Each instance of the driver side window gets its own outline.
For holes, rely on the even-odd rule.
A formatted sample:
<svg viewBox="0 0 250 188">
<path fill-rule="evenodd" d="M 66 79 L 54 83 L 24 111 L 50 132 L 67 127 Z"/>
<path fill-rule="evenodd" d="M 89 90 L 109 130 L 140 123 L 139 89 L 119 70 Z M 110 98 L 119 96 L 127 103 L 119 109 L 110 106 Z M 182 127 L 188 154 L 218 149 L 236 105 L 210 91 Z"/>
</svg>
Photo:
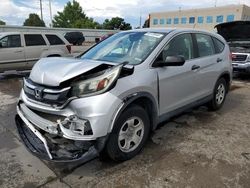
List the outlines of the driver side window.
<svg viewBox="0 0 250 188">
<path fill-rule="evenodd" d="M 162 61 L 165 61 L 168 56 L 183 56 L 185 60 L 188 60 L 193 58 L 194 57 L 193 48 L 193 44 L 191 34 L 182 34 L 173 38 L 164 48 L 161 54 Z"/>
<path fill-rule="evenodd" d="M 10 35 L 8 36 L 7 36 L 3 38 L 0 40 L 1 48 L 10 48 L 21 47 L 21 40 L 20 35 Z"/>
</svg>

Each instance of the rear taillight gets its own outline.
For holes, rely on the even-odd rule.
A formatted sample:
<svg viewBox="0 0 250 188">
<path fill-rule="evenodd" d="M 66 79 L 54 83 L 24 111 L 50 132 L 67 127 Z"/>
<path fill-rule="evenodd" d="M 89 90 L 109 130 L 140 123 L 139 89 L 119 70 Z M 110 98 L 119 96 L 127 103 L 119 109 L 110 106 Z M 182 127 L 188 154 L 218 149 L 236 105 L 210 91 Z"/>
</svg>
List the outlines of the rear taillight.
<svg viewBox="0 0 250 188">
<path fill-rule="evenodd" d="M 69 53 L 71 53 L 71 45 L 66 45 L 66 47 Z"/>
<path fill-rule="evenodd" d="M 233 55 L 230 51 L 229 58 L 232 62 L 233 56 Z"/>
</svg>

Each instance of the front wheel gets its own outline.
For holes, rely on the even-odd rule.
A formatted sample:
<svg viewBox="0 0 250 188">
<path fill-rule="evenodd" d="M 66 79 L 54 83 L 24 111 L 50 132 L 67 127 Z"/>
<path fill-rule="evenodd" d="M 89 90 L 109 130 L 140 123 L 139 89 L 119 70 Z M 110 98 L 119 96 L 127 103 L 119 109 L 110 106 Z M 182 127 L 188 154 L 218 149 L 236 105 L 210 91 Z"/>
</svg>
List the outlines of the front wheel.
<svg viewBox="0 0 250 188">
<path fill-rule="evenodd" d="M 139 153 L 145 144 L 149 134 L 150 128 L 149 118 L 147 113 L 141 106 L 133 105 L 124 111 L 117 120 L 115 124 L 112 132 L 110 135 L 105 148 L 106 152 L 110 158 L 116 161 L 124 161 L 132 158 Z"/>
<path fill-rule="evenodd" d="M 223 105 L 226 98 L 227 90 L 227 86 L 226 82 L 224 78 L 220 78 L 217 82 L 214 89 L 213 95 L 213 99 L 208 103 L 208 107 L 209 109 L 214 111 L 220 109 Z"/>
</svg>

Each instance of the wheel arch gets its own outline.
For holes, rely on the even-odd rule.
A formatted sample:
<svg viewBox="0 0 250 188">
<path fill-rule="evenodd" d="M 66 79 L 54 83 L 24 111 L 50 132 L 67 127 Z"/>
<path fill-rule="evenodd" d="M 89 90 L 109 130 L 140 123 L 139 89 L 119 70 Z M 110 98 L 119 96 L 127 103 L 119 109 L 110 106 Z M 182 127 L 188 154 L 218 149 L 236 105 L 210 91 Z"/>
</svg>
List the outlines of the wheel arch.
<svg viewBox="0 0 250 188">
<path fill-rule="evenodd" d="M 146 92 L 137 92 L 126 97 L 122 100 L 123 102 L 122 106 L 118 110 L 118 111 L 113 119 L 113 122 L 111 126 L 111 132 L 117 119 L 121 114 L 122 112 L 128 108 L 133 105 L 137 105 L 143 107 L 146 111 L 149 117 L 150 121 L 150 129 L 153 130 L 156 128 L 158 120 L 158 107 L 157 103 L 154 98 L 150 93 Z"/>
<path fill-rule="evenodd" d="M 224 78 L 226 82 L 227 86 L 226 90 L 227 88 L 227 93 L 229 91 L 231 82 L 231 74 L 227 71 L 223 72 L 219 77 L 218 80 L 222 78 Z"/>
<path fill-rule="evenodd" d="M 46 57 L 61 57 L 61 55 L 59 54 L 51 54 Z"/>
</svg>

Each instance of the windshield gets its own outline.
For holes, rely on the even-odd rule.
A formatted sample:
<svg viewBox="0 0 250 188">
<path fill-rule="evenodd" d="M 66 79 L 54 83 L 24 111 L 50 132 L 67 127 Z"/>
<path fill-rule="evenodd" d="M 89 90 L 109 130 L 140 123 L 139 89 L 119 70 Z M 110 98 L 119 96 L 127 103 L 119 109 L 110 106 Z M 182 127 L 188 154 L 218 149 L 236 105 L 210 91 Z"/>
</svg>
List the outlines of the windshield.
<svg viewBox="0 0 250 188">
<path fill-rule="evenodd" d="M 81 57 L 83 59 L 87 59 L 112 62 L 117 63 L 129 62 L 127 63 L 134 65 L 139 64 L 144 61 L 153 50 L 157 46 L 164 36 L 164 33 L 148 32 L 127 32 L 123 33 L 119 33 L 112 36 L 103 41 L 90 50 Z"/>
</svg>

